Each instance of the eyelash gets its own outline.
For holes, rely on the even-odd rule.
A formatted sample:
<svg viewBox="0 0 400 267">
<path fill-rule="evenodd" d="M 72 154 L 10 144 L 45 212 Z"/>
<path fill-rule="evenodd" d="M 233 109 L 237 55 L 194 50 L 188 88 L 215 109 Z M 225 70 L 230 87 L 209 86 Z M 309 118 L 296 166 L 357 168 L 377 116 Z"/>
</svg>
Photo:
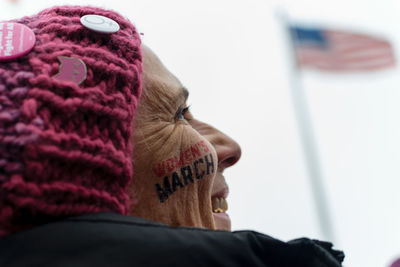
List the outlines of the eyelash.
<svg viewBox="0 0 400 267">
<path fill-rule="evenodd" d="M 188 111 L 189 113 L 190 108 L 190 104 L 189 106 L 183 108 L 182 106 L 180 107 L 179 108 L 176 114 L 176 120 L 185 120 L 190 121 L 190 119 L 186 119 L 184 116 Z"/>
</svg>

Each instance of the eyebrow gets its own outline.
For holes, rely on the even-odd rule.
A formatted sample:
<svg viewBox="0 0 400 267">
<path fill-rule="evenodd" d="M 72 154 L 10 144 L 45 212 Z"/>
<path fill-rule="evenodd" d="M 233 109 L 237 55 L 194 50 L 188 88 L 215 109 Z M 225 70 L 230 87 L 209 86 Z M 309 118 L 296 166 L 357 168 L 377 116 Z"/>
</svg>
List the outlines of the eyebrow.
<svg viewBox="0 0 400 267">
<path fill-rule="evenodd" d="M 181 90 L 181 95 L 184 97 L 185 101 L 187 100 L 189 96 L 189 92 L 187 88 L 186 87 L 182 87 Z"/>
</svg>

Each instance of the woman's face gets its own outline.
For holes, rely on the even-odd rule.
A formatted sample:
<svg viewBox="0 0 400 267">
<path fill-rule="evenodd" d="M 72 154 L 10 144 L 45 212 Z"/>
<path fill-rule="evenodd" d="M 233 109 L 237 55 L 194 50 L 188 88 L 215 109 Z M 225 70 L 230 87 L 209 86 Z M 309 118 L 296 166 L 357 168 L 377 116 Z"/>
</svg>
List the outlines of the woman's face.
<svg viewBox="0 0 400 267">
<path fill-rule="evenodd" d="M 134 169 L 134 177 L 129 190 L 132 200 L 130 215 L 138 216 L 161 222 L 173 226 L 191 226 L 230 230 L 230 220 L 225 212 L 227 208 L 226 198 L 228 194 L 228 187 L 222 172 L 239 160 L 241 153 L 239 145 L 223 133 L 203 122 L 196 120 L 188 109 L 187 104 L 188 92 L 174 75 L 165 68 L 155 54 L 147 46 L 142 46 L 143 54 L 143 91 L 137 110 L 133 135 L 134 153 L 133 163 Z"/>
</svg>

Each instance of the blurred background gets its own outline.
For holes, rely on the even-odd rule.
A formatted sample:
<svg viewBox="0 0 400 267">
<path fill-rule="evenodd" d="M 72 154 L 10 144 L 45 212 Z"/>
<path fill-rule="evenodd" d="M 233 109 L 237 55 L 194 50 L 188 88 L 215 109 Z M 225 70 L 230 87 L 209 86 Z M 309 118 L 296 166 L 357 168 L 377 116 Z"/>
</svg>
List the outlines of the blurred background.
<svg viewBox="0 0 400 267">
<path fill-rule="evenodd" d="M 255 0 L 244 1 L 222 0 L 184 1 L 124 0 L 0 0 L 0 20 L 7 20 L 33 14 L 47 7 L 63 4 L 93 5 L 113 9 L 129 18 L 144 35 L 143 39 L 190 91 L 189 103 L 195 116 L 221 129 L 240 143 L 244 154 L 239 163 L 224 173 L 230 187 L 229 210 L 234 230 L 253 229 L 284 240 L 305 236 L 334 241 L 335 245 L 346 252 L 345 266 L 377 267 L 390 265 L 400 254 L 400 190 L 400 80 L 398 67 L 384 68 L 374 71 L 355 71 L 330 72 L 294 67 L 294 53 L 284 21 L 293 25 L 311 25 L 315 27 L 352 31 L 384 39 L 392 45 L 394 56 L 398 56 L 400 37 L 400 2 L 395 0 L 338 0 L 334 1 L 302 0 L 291 1 Z M 294 105 L 299 99 L 291 93 L 300 90 L 308 123 L 308 143 L 305 147 L 299 120 L 299 110 Z M 313 168 L 319 168 L 317 188 L 311 177 Z M 309 161 L 307 149 L 312 149 L 316 157 Z M 321 223 L 321 212 L 329 219 L 328 224 Z M 315 189 L 319 190 L 319 198 L 315 197 Z"/>
</svg>

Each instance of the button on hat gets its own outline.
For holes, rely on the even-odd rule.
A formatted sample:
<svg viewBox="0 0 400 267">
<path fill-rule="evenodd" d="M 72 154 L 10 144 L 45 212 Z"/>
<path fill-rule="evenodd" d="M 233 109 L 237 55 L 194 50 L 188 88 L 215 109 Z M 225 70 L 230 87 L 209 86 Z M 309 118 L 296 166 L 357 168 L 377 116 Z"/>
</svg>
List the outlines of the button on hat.
<svg viewBox="0 0 400 267">
<path fill-rule="evenodd" d="M 16 59 L 21 57 L 27 54 L 31 51 L 35 44 L 36 39 L 34 34 L 32 30 L 28 27 L 22 24 L 11 22 L 0 22 L 0 61 L 7 61 Z"/>
<path fill-rule="evenodd" d="M 80 21 L 81 21 L 82 25 L 91 30 L 101 33 L 107 33 L 109 34 L 114 33 L 119 31 L 120 27 L 118 23 L 111 19 L 104 16 L 98 15 L 86 15 L 81 17 Z"/>
</svg>

